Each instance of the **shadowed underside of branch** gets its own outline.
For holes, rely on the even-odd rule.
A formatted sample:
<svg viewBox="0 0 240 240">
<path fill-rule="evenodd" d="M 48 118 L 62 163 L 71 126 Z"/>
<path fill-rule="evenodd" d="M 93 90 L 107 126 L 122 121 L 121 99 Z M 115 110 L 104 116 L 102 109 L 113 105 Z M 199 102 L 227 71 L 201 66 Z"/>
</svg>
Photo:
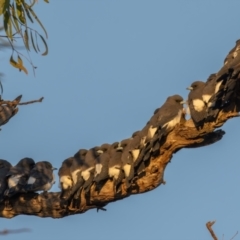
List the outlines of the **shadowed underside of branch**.
<svg viewBox="0 0 240 240">
<path fill-rule="evenodd" d="M 102 188 L 100 192 L 95 191 L 95 185 L 92 185 L 89 196 L 85 196 L 84 190 L 81 194 L 81 204 L 80 208 L 76 209 L 71 206 L 67 207 L 65 203 L 60 198 L 60 192 L 56 193 L 51 192 L 43 194 L 33 193 L 22 194 L 5 201 L 6 202 L 0 204 L 0 217 L 11 218 L 17 215 L 23 214 L 28 215 L 33 215 L 41 217 L 46 217 L 59 218 L 74 214 L 83 213 L 90 209 L 96 208 L 104 210 L 104 206 L 111 202 L 119 200 L 134 194 L 143 193 L 154 189 L 164 183 L 164 171 L 168 163 L 172 160 L 173 154 L 183 148 L 194 148 L 207 146 L 221 140 L 221 139 L 225 133 L 222 129 L 215 130 L 222 126 L 228 119 L 239 116 L 238 112 L 235 112 L 234 108 L 229 108 L 230 110 L 226 111 L 226 109 L 222 110 L 214 122 L 205 123 L 201 130 L 197 130 L 191 119 L 187 121 L 183 121 L 175 127 L 173 131 L 169 133 L 164 144 L 160 148 L 160 155 L 151 159 L 143 174 L 135 179 L 132 184 L 131 188 L 127 190 L 124 182 L 121 186 L 121 190 L 116 195 L 113 190 L 113 181 L 109 179 Z M 239 88 L 235 90 L 239 92 Z M 240 94 L 237 92 L 238 97 Z"/>
</svg>

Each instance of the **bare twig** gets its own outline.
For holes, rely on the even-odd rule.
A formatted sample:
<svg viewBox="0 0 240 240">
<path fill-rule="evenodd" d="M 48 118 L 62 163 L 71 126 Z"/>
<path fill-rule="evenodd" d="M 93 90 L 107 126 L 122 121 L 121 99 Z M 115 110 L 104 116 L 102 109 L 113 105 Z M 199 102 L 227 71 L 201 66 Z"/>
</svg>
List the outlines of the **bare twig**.
<svg viewBox="0 0 240 240">
<path fill-rule="evenodd" d="M 233 240 L 236 236 L 238 234 L 238 230 L 236 233 L 230 240 Z"/>
<path fill-rule="evenodd" d="M 35 100 L 34 100 L 26 102 L 19 103 L 18 105 L 25 105 L 34 103 L 39 102 L 43 102 L 41 101 L 45 98 L 43 97 L 39 98 L 41 99 Z"/>
<path fill-rule="evenodd" d="M 20 229 L 12 230 L 5 229 L 1 231 L 0 230 L 0 235 L 5 235 L 15 233 L 30 232 L 30 229 L 24 228 Z"/>
<path fill-rule="evenodd" d="M 19 103 L 16 101 L 3 101 L 5 100 L 0 101 L 1 106 L 2 105 L 5 104 L 9 106 L 24 105 L 30 104 L 38 102 L 42 102 L 44 98 L 44 97 L 39 98 L 41 99 L 29 101 L 25 102 Z"/>
<path fill-rule="evenodd" d="M 206 226 L 209 231 L 211 235 L 214 240 L 218 240 L 218 239 L 215 234 L 213 230 L 212 229 L 212 225 L 217 221 L 212 221 L 211 223 L 210 221 L 206 223 Z"/>
</svg>

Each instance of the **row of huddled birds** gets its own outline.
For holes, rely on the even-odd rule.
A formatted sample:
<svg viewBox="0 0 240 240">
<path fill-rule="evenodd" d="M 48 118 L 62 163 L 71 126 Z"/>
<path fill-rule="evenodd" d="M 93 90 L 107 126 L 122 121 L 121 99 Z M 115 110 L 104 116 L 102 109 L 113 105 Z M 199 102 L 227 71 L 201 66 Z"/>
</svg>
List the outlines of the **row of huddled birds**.
<svg viewBox="0 0 240 240">
<path fill-rule="evenodd" d="M 94 186 L 95 191 L 100 192 L 105 183 L 110 179 L 113 181 L 113 190 L 115 194 L 120 193 L 122 184 L 125 183 L 126 189 L 131 189 L 136 179 L 140 178 L 145 172 L 146 167 L 154 157 L 159 156 L 160 152 L 160 148 L 165 141 L 168 135 L 180 122 L 185 121 L 185 114 L 189 113 L 197 129 L 201 129 L 206 122 L 214 122 L 218 116 L 220 111 L 233 112 L 239 112 L 240 108 L 240 86 L 239 82 L 240 62 L 240 40 L 238 40 L 235 47 L 230 51 L 224 62 L 224 65 L 218 73 L 210 75 L 206 82 L 199 81 L 193 82 L 189 88 L 190 91 L 187 102 L 179 95 L 175 95 L 168 97 L 165 103 L 159 108 L 155 110 L 153 115 L 142 130 L 135 132 L 130 138 L 111 144 L 106 143 L 88 150 L 84 149 L 80 149 L 74 156 L 63 161 L 61 167 L 58 172 L 59 178 L 59 186 L 61 189 L 61 198 L 69 202 L 75 199 L 79 199 L 82 191 L 89 196 L 91 187 Z M 50 190 L 55 181 L 53 171 L 55 169 L 50 162 L 44 161 L 35 163 L 33 159 L 29 158 L 23 158 L 15 167 L 5 160 L 0 160 L 0 202 L 10 198 L 17 194 L 21 193 Z M 15 113 L 16 107 L 10 107 L 6 105 L 0 107 L 0 116 L 5 122 L 10 119 L 3 114 L 7 112 L 10 117 L 9 112 Z M 187 104 L 187 109 L 182 108 L 184 103 Z"/>
</svg>

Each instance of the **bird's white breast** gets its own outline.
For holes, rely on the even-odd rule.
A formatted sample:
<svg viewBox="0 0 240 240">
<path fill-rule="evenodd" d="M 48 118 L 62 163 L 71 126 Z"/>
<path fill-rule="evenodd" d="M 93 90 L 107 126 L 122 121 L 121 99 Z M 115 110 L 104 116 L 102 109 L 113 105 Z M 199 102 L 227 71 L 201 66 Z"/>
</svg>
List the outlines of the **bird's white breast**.
<svg viewBox="0 0 240 240">
<path fill-rule="evenodd" d="M 20 175 L 15 175 L 11 176 L 8 180 L 8 187 L 10 188 L 14 187 L 18 184 L 19 180 L 22 176 L 23 175 L 18 174 Z"/>
<path fill-rule="evenodd" d="M 50 182 L 46 183 L 41 189 L 41 190 L 46 191 L 50 190 L 53 184 Z"/>
<path fill-rule="evenodd" d="M 96 164 L 95 169 L 95 176 L 96 176 L 101 173 L 103 165 L 102 167 L 102 164 Z"/>
<path fill-rule="evenodd" d="M 109 172 L 109 176 L 114 178 L 117 179 L 120 173 L 120 171 L 119 166 L 115 165 L 117 166 L 114 166 L 110 168 L 109 169 L 108 174 Z"/>
<path fill-rule="evenodd" d="M 27 184 L 34 184 L 36 180 L 36 178 L 30 176 L 28 180 Z"/>
<path fill-rule="evenodd" d="M 51 182 L 47 182 L 41 189 L 41 190 L 46 191 L 50 190 L 52 186 L 55 182 L 55 176 L 53 172 L 52 174 L 52 181 Z"/>
<path fill-rule="evenodd" d="M 72 175 L 71 173 L 74 184 L 76 184 L 78 179 L 77 175 L 81 170 L 82 169 L 79 169 L 75 170 L 73 173 L 72 171 Z"/>
<path fill-rule="evenodd" d="M 222 83 L 222 81 L 221 81 L 217 83 L 215 87 L 215 93 L 217 93 L 218 92 L 220 87 Z"/>
<path fill-rule="evenodd" d="M 152 126 L 150 126 L 148 130 L 147 136 L 147 140 L 148 140 L 152 139 L 154 135 L 157 130 L 157 128 Z"/>
<path fill-rule="evenodd" d="M 61 176 L 60 179 L 60 185 L 59 185 L 61 189 L 61 185 L 64 190 L 72 187 L 73 183 L 73 182 L 70 176 Z"/>
<path fill-rule="evenodd" d="M 210 98 L 211 98 L 211 95 L 205 94 L 206 95 L 202 95 L 203 101 L 207 103 L 208 103 Z"/>
<path fill-rule="evenodd" d="M 129 164 L 125 164 L 123 167 L 124 172 L 126 177 L 128 177 L 130 173 L 131 167 L 131 165 Z"/>
<path fill-rule="evenodd" d="M 84 171 L 83 170 L 81 174 L 84 180 L 87 181 L 88 180 L 90 176 L 90 172 L 93 168 L 93 167 L 88 169 Z"/>
<path fill-rule="evenodd" d="M 175 127 L 175 125 L 179 123 L 181 119 L 182 114 L 182 110 L 179 110 L 177 116 L 170 121 L 163 125 L 164 128 L 165 126 L 169 129 L 171 129 Z"/>
<path fill-rule="evenodd" d="M 133 157 L 133 161 L 136 161 L 137 157 L 138 158 L 140 151 L 140 149 L 135 149 L 131 150 L 131 152 Z"/>
<path fill-rule="evenodd" d="M 193 102 L 194 109 L 199 112 L 203 111 L 203 110 L 205 106 L 205 102 L 204 104 L 203 100 L 199 99 L 194 99 Z"/>
</svg>

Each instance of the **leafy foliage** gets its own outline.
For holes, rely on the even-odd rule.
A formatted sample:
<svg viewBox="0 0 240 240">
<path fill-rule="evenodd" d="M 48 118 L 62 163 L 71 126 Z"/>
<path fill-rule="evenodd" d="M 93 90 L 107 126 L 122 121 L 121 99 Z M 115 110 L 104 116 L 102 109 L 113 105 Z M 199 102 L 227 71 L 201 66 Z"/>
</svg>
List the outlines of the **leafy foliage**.
<svg viewBox="0 0 240 240">
<path fill-rule="evenodd" d="M 36 53 L 41 52 L 39 45 L 39 40 L 42 42 L 45 48 L 42 52 L 43 56 L 48 54 L 48 46 L 46 40 L 48 36 L 46 30 L 38 17 L 33 9 L 34 6 L 38 0 L 34 0 L 31 2 L 27 3 L 27 0 L 0 0 L 0 17 L 2 14 L 3 20 L 3 25 L 6 36 L 0 36 L 7 38 L 12 49 L 12 53 L 10 57 L 10 64 L 14 67 L 27 74 L 29 74 L 20 56 L 24 57 L 32 65 L 33 69 L 37 68 L 33 65 L 29 53 L 32 48 Z M 17 50 L 14 44 L 20 37 L 23 42 L 24 46 L 28 53 L 28 57 L 24 56 L 22 53 Z M 37 31 L 29 26 L 34 23 L 37 22 L 44 32 L 44 37 Z M 44 1 L 48 3 L 48 0 L 44 0 Z"/>
</svg>

